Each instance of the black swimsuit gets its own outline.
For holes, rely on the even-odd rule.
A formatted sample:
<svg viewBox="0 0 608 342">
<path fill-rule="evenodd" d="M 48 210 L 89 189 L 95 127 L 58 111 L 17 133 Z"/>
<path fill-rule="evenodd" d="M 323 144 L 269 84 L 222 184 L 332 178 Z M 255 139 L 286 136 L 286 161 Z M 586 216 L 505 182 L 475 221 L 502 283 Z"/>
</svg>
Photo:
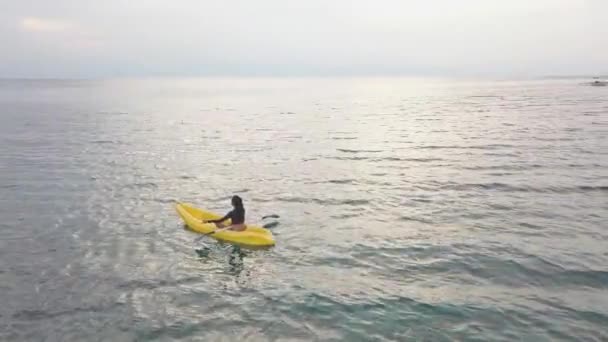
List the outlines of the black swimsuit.
<svg viewBox="0 0 608 342">
<path fill-rule="evenodd" d="M 231 219 L 231 224 L 234 225 L 240 224 L 244 224 L 245 220 L 245 209 L 241 207 L 242 208 L 236 208 L 228 213 L 222 218 L 218 220 L 214 220 L 209 222 L 220 223 L 228 219 Z"/>
<path fill-rule="evenodd" d="M 236 208 L 229 213 L 228 215 L 230 215 L 231 223 L 234 225 L 239 224 L 243 224 L 245 221 L 245 212 L 244 208 L 240 207 L 242 208 Z"/>
</svg>

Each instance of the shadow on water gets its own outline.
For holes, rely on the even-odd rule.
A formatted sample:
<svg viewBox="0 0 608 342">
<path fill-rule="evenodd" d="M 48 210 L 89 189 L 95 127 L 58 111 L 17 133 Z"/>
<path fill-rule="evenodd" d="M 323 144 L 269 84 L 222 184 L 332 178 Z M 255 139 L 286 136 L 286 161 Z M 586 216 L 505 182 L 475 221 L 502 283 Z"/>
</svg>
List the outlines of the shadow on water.
<svg viewBox="0 0 608 342">
<path fill-rule="evenodd" d="M 241 246 L 235 245 L 230 245 L 228 249 L 228 263 L 229 267 L 228 272 L 236 276 L 240 275 L 240 274 L 244 269 L 244 260 L 247 254 Z M 203 246 L 194 250 L 195 252 L 201 260 L 207 260 L 212 252 L 213 248 L 207 246 Z"/>
<path fill-rule="evenodd" d="M 205 246 L 203 246 L 203 247 L 195 249 L 195 251 L 199 258 L 206 258 L 208 257 L 211 250 L 209 247 Z"/>
<path fill-rule="evenodd" d="M 275 221 L 268 223 L 263 225 L 264 228 L 268 229 L 273 228 L 279 225 L 279 222 Z"/>
<path fill-rule="evenodd" d="M 213 251 L 217 249 L 224 251 L 228 251 L 228 265 L 230 266 L 228 272 L 238 277 L 244 269 L 244 259 L 249 254 L 245 251 L 252 251 L 269 250 L 275 246 L 256 246 L 244 245 L 232 242 L 217 241 L 211 246 L 203 244 L 201 247 L 193 249 L 201 261 L 208 259 Z M 263 225 L 264 228 L 268 229 L 276 227 L 279 225 L 279 221 L 272 221 Z M 263 219 L 273 218 L 276 219 L 281 216 L 274 214 L 272 215 L 264 216 Z M 188 225 L 183 225 L 184 230 L 189 230 Z M 199 237 L 196 241 L 200 241 L 201 237 Z"/>
<path fill-rule="evenodd" d="M 244 258 L 247 254 L 238 246 L 233 246 L 233 247 L 229 256 L 228 264 L 230 265 L 230 273 L 233 273 L 234 275 L 238 275 L 243 271 L 244 267 Z"/>
</svg>

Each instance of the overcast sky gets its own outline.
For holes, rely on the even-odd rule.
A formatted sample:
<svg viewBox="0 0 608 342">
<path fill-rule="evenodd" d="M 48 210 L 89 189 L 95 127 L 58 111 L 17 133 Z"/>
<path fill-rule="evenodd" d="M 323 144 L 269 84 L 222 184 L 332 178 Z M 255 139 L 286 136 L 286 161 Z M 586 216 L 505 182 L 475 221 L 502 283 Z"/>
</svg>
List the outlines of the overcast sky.
<svg viewBox="0 0 608 342">
<path fill-rule="evenodd" d="M 563 74 L 592 74 L 608 72 L 608 0 L 274 0 L 0 0 L 0 77 L 89 77 L 243 75 L 330 75 L 531 76 Z"/>
</svg>

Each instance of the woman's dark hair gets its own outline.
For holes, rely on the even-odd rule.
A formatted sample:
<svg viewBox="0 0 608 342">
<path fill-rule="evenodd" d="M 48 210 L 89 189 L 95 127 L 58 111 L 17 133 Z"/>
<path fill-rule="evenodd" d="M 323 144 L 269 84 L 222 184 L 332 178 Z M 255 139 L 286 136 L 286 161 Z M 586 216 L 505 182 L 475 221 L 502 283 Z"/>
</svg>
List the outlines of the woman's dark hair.
<svg viewBox="0 0 608 342">
<path fill-rule="evenodd" d="M 236 196 L 233 196 L 231 201 L 233 206 L 238 208 L 242 208 L 243 206 L 243 202 L 241 198 L 239 196 L 235 195 Z"/>
</svg>

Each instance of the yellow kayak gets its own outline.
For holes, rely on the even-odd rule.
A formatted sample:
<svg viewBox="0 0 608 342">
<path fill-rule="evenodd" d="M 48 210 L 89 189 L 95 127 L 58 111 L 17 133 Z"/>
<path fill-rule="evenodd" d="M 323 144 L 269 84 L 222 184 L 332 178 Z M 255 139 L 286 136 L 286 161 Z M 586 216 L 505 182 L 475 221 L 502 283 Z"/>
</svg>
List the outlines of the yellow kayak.
<svg viewBox="0 0 608 342">
<path fill-rule="evenodd" d="M 268 230 L 262 227 L 247 224 L 246 230 L 240 231 L 223 230 L 216 233 L 208 234 L 212 237 L 220 240 L 248 246 L 273 246 L 275 243 L 272 233 Z M 176 208 L 177 212 L 184 221 L 189 229 L 196 232 L 205 234 L 213 231 L 217 229 L 215 224 L 201 222 L 204 220 L 214 220 L 223 217 L 211 212 L 196 208 L 188 204 L 182 203 L 177 203 Z M 225 222 L 230 224 L 230 219 Z"/>
</svg>

